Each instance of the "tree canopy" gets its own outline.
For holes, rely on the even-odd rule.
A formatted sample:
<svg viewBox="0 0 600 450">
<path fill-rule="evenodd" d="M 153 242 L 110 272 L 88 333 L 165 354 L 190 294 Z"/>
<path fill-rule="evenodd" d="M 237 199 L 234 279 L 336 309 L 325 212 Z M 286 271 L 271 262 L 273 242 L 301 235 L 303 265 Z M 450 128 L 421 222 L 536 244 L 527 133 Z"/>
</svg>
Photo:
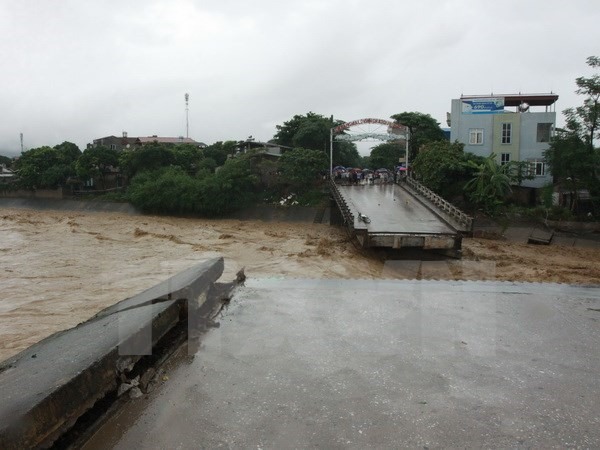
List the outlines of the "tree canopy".
<svg viewBox="0 0 600 450">
<path fill-rule="evenodd" d="M 151 171 L 172 165 L 176 163 L 174 152 L 167 145 L 158 143 L 150 143 L 126 152 L 121 153 L 119 161 L 119 166 L 122 172 L 131 178 L 139 172 L 147 171 Z"/>
<path fill-rule="evenodd" d="M 433 141 L 423 145 L 419 153 L 412 163 L 412 167 L 420 180 L 423 184 L 440 195 L 450 200 L 463 194 L 463 188 L 472 176 L 474 171 L 473 166 L 467 162 L 472 161 L 477 165 L 483 162 L 484 158 L 464 151 L 464 145 L 458 142 L 440 141 Z"/>
<path fill-rule="evenodd" d="M 346 167 L 362 167 L 362 159 L 359 153 L 355 144 L 351 142 L 345 141 L 334 141 L 333 146 L 333 165 L 335 166 L 340 165 Z"/>
<path fill-rule="evenodd" d="M 405 155 L 406 151 L 405 146 L 397 142 L 385 142 L 373 147 L 370 153 L 369 160 L 370 166 L 374 169 L 383 168 L 392 169 L 398 165 L 400 157 Z"/>
<path fill-rule="evenodd" d="M 199 214 L 209 216 L 220 216 L 247 205 L 256 197 L 258 177 L 253 171 L 250 157 L 244 155 L 239 157 L 230 159 L 216 173 L 202 172 L 199 177 L 191 175 L 179 166 L 163 167 L 158 169 L 139 172 L 132 180 L 128 193 L 132 204 L 145 211 L 159 213 L 186 214 Z"/>
<path fill-rule="evenodd" d="M 584 96 L 583 104 L 575 108 L 569 108 L 563 111 L 566 119 L 566 130 L 556 134 L 550 144 L 549 149 L 545 151 L 544 156 L 556 181 L 564 185 L 575 193 L 581 189 L 588 189 L 592 194 L 593 201 L 597 204 L 600 196 L 600 183 L 598 173 L 600 166 L 600 152 L 594 145 L 594 140 L 600 138 L 600 74 L 596 73 L 590 77 L 577 77 L 576 82 L 577 88 L 576 93 Z M 595 68 L 600 67 L 600 58 L 594 56 L 587 59 L 588 66 Z M 573 201 L 570 209 L 575 209 L 577 201 Z"/>
<path fill-rule="evenodd" d="M 329 149 L 329 144 L 330 130 L 333 126 L 333 118 L 327 118 L 319 114 L 309 112 L 305 115 L 295 115 L 289 120 L 280 125 L 276 126 L 277 131 L 274 137 L 275 142 L 284 146 L 305 148 L 319 150 L 325 150 Z"/>
<path fill-rule="evenodd" d="M 75 162 L 79 154 L 81 153 L 76 145 L 71 143 L 66 142 L 53 148 L 48 146 L 31 149 L 23 152 L 15 164 L 19 177 L 19 182 L 21 186 L 28 189 L 45 188 L 53 189 L 65 184 L 68 178 L 75 175 Z"/>
<path fill-rule="evenodd" d="M 5 166 L 9 168 L 12 166 L 13 160 L 12 158 L 2 155 L 0 155 L 0 164 L 4 164 Z"/>
<path fill-rule="evenodd" d="M 205 158 L 210 158 L 215 162 L 217 166 L 223 165 L 227 159 L 229 155 L 234 155 L 237 144 L 237 141 L 224 141 L 226 142 L 219 141 L 208 146 L 202 149 L 202 153 Z"/>
<path fill-rule="evenodd" d="M 410 134 L 409 149 L 409 160 L 413 160 L 417 154 L 422 145 L 434 141 L 445 140 L 445 135 L 438 122 L 428 114 L 417 112 L 404 112 L 398 114 L 392 115 L 391 118 L 398 123 L 407 126 Z"/>
<path fill-rule="evenodd" d="M 117 151 L 103 146 L 87 148 L 76 162 L 75 166 L 77 175 L 80 179 L 85 180 L 92 178 L 100 180 L 103 188 L 105 188 L 105 173 L 107 169 L 117 167 L 119 160 L 119 155 Z"/>
<path fill-rule="evenodd" d="M 314 180 L 319 178 L 320 174 L 325 170 L 328 170 L 329 162 L 324 152 L 316 150 L 297 148 L 283 154 L 279 160 L 278 165 L 283 181 L 298 189 L 306 187 L 312 187 Z"/>
<path fill-rule="evenodd" d="M 54 145 L 54 149 L 58 150 L 60 156 L 63 161 L 67 164 L 72 164 L 81 156 L 82 152 L 76 144 L 66 141 L 62 143 L 55 146 Z"/>
<path fill-rule="evenodd" d="M 589 77 L 580 77 L 576 78 L 576 83 L 577 87 L 576 93 L 585 97 L 582 105 L 575 108 L 568 108 L 562 112 L 566 117 L 566 126 L 569 131 L 578 135 L 586 144 L 590 152 L 594 151 L 594 139 L 600 138 L 600 74 L 596 73 Z M 595 56 L 591 56 L 587 58 L 587 65 L 595 69 L 600 68 L 600 58 Z"/>
<path fill-rule="evenodd" d="M 511 192 L 511 183 L 515 180 L 514 167 L 510 164 L 501 165 L 497 163 L 497 155 L 493 153 L 480 162 L 467 161 L 466 166 L 473 169 L 473 177 L 465 184 L 464 189 L 470 199 L 475 203 L 483 208 L 487 212 L 493 214 L 499 206 L 503 204 L 505 199 Z"/>
<path fill-rule="evenodd" d="M 321 151 L 328 156 L 330 149 L 330 129 L 343 123 L 344 121 L 334 120 L 332 116 L 328 118 L 310 111 L 306 115 L 296 115 L 282 125 L 276 125 L 277 132 L 274 137 L 275 142 L 280 145 L 296 148 L 301 148 Z M 360 156 L 354 143 L 346 141 L 333 141 L 333 165 L 356 166 L 360 164 Z"/>
</svg>

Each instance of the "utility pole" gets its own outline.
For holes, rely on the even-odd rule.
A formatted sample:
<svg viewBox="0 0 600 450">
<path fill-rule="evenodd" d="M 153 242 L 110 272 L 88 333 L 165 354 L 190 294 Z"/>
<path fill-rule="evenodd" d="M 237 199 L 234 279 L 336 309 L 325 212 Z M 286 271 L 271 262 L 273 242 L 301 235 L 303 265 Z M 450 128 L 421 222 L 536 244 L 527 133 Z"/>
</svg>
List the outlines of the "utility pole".
<svg viewBox="0 0 600 450">
<path fill-rule="evenodd" d="M 25 152 L 24 151 L 23 137 L 23 133 L 21 131 L 20 135 L 20 139 L 21 153 Z"/>
</svg>

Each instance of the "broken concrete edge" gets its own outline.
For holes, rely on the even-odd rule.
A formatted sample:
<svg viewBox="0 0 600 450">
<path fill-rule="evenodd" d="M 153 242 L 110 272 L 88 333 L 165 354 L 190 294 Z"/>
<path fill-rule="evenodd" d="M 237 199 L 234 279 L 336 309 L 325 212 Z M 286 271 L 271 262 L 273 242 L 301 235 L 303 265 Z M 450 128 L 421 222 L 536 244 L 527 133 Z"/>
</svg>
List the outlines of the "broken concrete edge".
<svg viewBox="0 0 600 450">
<path fill-rule="evenodd" d="M 224 267 L 224 262 L 222 257 L 220 258 L 214 258 L 185 270 L 162 282 L 130 298 L 123 300 L 116 304 L 106 308 L 94 316 L 91 320 L 101 318 L 117 312 L 148 305 L 153 303 L 181 298 L 196 298 L 198 293 L 196 291 L 198 287 L 202 290 L 206 289 L 207 284 L 216 281 L 222 274 Z"/>
<path fill-rule="evenodd" d="M 0 390 L 2 397 L 0 408 L 0 448 L 11 449 L 50 446 L 99 400 L 116 390 L 126 372 L 130 372 L 143 357 L 151 354 L 160 340 L 184 320 L 188 320 L 189 308 L 199 311 L 211 296 L 211 292 L 224 269 L 223 258 L 215 258 L 192 267 L 141 293 L 106 309 L 89 320 L 71 329 L 57 333 L 30 347 L 0 365 Z"/>
</svg>

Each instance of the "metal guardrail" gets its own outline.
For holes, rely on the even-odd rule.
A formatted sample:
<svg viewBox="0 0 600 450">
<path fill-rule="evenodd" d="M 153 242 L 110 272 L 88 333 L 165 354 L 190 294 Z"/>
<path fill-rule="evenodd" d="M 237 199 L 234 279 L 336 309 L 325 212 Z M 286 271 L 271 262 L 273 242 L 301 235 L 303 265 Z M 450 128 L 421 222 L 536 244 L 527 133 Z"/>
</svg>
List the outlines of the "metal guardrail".
<svg viewBox="0 0 600 450">
<path fill-rule="evenodd" d="M 465 227 L 466 231 L 472 231 L 473 223 L 473 218 L 472 218 L 446 200 L 417 181 L 412 178 L 408 177 L 406 179 L 407 184 L 411 186 L 418 194 L 423 196 L 438 208 L 446 213 L 458 222 Z"/>
<path fill-rule="evenodd" d="M 344 198 L 339 191 L 338 187 L 334 181 L 330 179 L 329 182 L 332 194 L 335 200 L 339 207 L 343 217 L 346 222 L 350 227 L 354 228 L 354 222 L 355 224 L 354 216 L 347 204 Z"/>
</svg>

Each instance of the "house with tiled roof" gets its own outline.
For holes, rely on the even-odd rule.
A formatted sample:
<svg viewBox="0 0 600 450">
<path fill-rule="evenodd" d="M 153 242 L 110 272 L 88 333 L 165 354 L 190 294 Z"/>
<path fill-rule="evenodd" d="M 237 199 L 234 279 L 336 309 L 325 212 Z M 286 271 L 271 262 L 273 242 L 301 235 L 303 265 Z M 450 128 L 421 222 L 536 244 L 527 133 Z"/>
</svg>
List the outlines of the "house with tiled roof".
<svg viewBox="0 0 600 450">
<path fill-rule="evenodd" d="M 164 137 L 155 135 L 144 137 L 128 137 L 127 132 L 123 132 L 122 136 L 115 136 L 113 135 L 100 138 L 94 139 L 92 144 L 88 144 L 88 147 L 94 147 L 103 146 L 114 150 L 121 151 L 127 150 L 135 147 L 152 143 L 167 144 L 177 145 L 182 144 L 190 144 L 202 148 L 206 147 L 206 144 L 196 141 L 193 139 L 181 136 L 179 137 Z"/>
<path fill-rule="evenodd" d="M 170 144 L 178 145 L 183 144 L 189 144 L 194 145 L 200 147 L 206 147 L 207 145 L 201 142 L 198 142 L 193 139 L 181 136 L 179 137 L 164 137 L 153 135 L 154 136 L 142 137 L 138 137 L 135 142 L 136 145 L 143 145 L 151 143 Z"/>
</svg>

